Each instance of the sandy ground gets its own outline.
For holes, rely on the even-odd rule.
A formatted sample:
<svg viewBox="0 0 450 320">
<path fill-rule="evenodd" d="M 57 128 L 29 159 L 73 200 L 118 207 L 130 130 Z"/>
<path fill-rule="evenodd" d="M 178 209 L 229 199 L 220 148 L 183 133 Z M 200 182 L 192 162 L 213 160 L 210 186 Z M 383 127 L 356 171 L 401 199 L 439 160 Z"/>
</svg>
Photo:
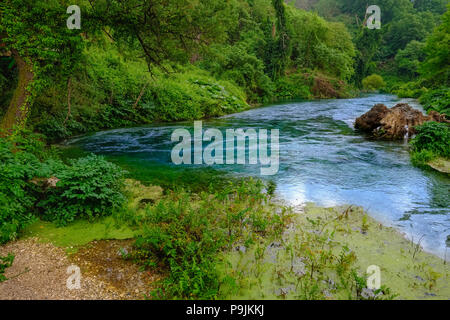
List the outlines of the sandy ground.
<svg viewBox="0 0 450 320">
<path fill-rule="evenodd" d="M 5 271 L 5 276 L 10 279 L 0 284 L 0 300 L 94 300 L 129 299 L 144 299 L 144 294 L 150 291 L 151 283 L 155 280 L 155 276 L 139 270 L 134 264 L 121 258 L 120 248 L 126 248 L 130 245 L 130 241 L 95 241 L 82 248 L 76 253 L 69 256 L 63 248 L 56 247 L 49 243 L 41 243 L 35 238 L 12 242 L 0 247 L 0 255 L 4 256 L 12 252 L 15 256 L 13 265 Z M 75 265 L 79 267 L 81 272 L 80 289 L 68 289 L 67 284 L 68 279 L 71 275 L 67 270 L 70 265 Z"/>
</svg>

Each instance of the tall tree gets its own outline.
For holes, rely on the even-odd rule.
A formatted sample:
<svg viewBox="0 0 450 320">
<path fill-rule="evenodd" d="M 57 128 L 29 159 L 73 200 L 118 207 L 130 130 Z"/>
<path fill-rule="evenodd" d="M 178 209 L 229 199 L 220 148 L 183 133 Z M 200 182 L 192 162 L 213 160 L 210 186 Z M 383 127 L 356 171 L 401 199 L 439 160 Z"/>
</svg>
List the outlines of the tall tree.
<svg viewBox="0 0 450 320">
<path fill-rule="evenodd" d="M 265 58 L 267 73 L 274 79 L 278 78 L 284 74 L 290 55 L 291 47 L 287 23 L 286 10 L 285 5 L 283 0 L 272 0 L 272 4 L 275 10 L 276 16 L 276 22 L 272 24 L 271 38 L 267 43 Z M 270 19 L 268 18 L 268 22 L 270 25 Z"/>
<path fill-rule="evenodd" d="M 193 54 L 199 55 L 212 41 L 219 42 L 225 39 L 229 28 L 233 21 L 231 1 L 211 0 L 200 1 L 196 0 L 93 0 L 89 0 L 91 7 L 91 19 L 101 22 L 103 28 L 109 28 L 114 39 L 118 41 L 125 41 L 129 47 L 133 46 L 142 52 L 148 64 L 150 72 L 153 65 L 161 66 L 166 60 L 187 62 Z"/>
<path fill-rule="evenodd" d="M 427 57 L 420 67 L 420 71 L 424 78 L 435 84 L 445 84 L 446 86 L 450 86 L 450 4 L 448 4 L 446 13 L 442 17 L 442 23 L 438 26 L 427 40 L 425 50 Z"/>
</svg>

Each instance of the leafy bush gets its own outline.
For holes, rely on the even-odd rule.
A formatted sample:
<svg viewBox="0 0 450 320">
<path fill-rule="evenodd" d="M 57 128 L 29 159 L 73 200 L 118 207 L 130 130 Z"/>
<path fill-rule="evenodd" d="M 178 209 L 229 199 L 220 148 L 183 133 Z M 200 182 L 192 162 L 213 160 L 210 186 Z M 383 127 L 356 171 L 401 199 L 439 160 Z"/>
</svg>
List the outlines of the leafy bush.
<svg viewBox="0 0 450 320">
<path fill-rule="evenodd" d="M 304 69 L 305 68 L 319 70 L 324 73 L 338 78 L 342 80 L 346 80 L 350 78 L 354 72 L 353 63 L 354 65 L 355 49 L 351 37 L 346 27 L 342 23 L 328 22 L 315 13 L 298 10 L 289 6 L 287 9 L 288 22 L 290 30 L 290 41 L 292 44 L 292 53 L 291 58 L 295 67 Z"/>
<path fill-rule="evenodd" d="M 411 161 L 415 166 L 422 167 L 427 167 L 427 163 L 432 160 L 436 158 L 436 156 L 432 151 L 425 149 L 419 151 L 411 153 Z"/>
<path fill-rule="evenodd" d="M 213 47 L 208 58 L 202 61 L 199 66 L 211 72 L 213 76 L 221 79 L 233 81 L 237 85 L 243 88 L 250 102 L 267 102 L 271 100 L 272 96 L 273 85 L 271 80 L 264 72 L 264 64 L 262 60 L 251 54 L 247 44 L 241 43 L 231 46 L 218 45 Z"/>
<path fill-rule="evenodd" d="M 421 95 L 419 100 L 424 107 L 428 111 L 433 110 L 438 112 L 443 113 L 450 117 L 450 88 L 446 87 L 441 87 L 436 89 L 432 89 L 427 91 Z"/>
<path fill-rule="evenodd" d="M 42 210 L 44 219 L 54 221 L 60 225 L 64 225 L 80 217 L 89 218 L 111 214 L 114 209 L 119 208 L 124 200 L 124 196 L 121 192 L 122 182 L 124 175 L 124 171 L 117 166 L 96 155 L 89 155 L 91 156 L 74 160 L 67 166 L 57 162 L 53 164 L 58 181 L 55 187 L 48 188 L 44 193 L 44 197 L 36 206 Z"/>
<path fill-rule="evenodd" d="M 71 165 L 67 165 L 59 160 L 55 159 L 56 155 L 50 150 L 45 150 L 41 137 L 25 131 L 18 135 L 0 139 L 0 243 L 5 243 L 16 238 L 21 230 L 37 218 L 39 214 L 49 220 L 56 221 L 60 224 L 65 224 L 80 216 L 92 217 L 96 215 L 109 214 L 112 210 L 120 205 L 123 199 L 121 191 L 121 182 L 124 172 L 116 166 L 97 156 L 91 156 L 73 161 Z M 48 185 L 49 178 L 58 181 L 55 186 Z"/>
<path fill-rule="evenodd" d="M 226 81 L 218 81 L 210 76 L 204 71 L 194 68 L 190 68 L 167 76 L 163 75 L 159 76 L 157 81 L 151 84 L 149 89 L 151 93 L 152 99 L 155 103 L 154 114 L 156 120 L 168 121 L 191 120 L 218 116 L 243 110 L 248 107 L 245 96 L 241 89 Z"/>
<path fill-rule="evenodd" d="M 275 94 L 278 99 L 285 99 L 283 100 L 292 99 L 308 99 L 313 97 L 310 91 L 311 83 L 305 76 L 306 75 L 296 73 L 279 79 L 277 81 L 275 84 Z"/>
<path fill-rule="evenodd" d="M 450 158 L 450 126 L 443 123 L 431 122 L 427 122 L 422 125 L 416 127 L 417 133 L 416 137 L 411 142 L 412 152 L 413 150 L 412 159 L 413 164 L 420 166 L 439 156 L 447 158 Z"/>
<path fill-rule="evenodd" d="M 11 139 L 0 138 L 0 243 L 5 243 L 16 238 L 21 230 L 33 220 L 31 209 L 35 201 L 35 197 L 29 192 L 28 185 L 28 181 L 33 178 L 36 170 L 40 163 L 37 157 L 31 153 L 23 150 L 28 148 L 32 149 L 29 145 L 20 143 Z M 15 149 L 15 153 L 11 151 Z"/>
<path fill-rule="evenodd" d="M 419 75 L 419 69 L 420 63 L 424 61 L 426 56 L 424 51 L 425 43 L 413 40 L 406 46 L 404 50 L 399 50 L 395 58 L 395 63 L 397 74 L 401 76 L 405 76 L 411 79 Z"/>
<path fill-rule="evenodd" d="M 203 192 L 198 195 L 188 194 L 183 191 L 171 193 L 154 206 L 147 207 L 144 214 L 135 216 L 134 224 L 142 225 L 144 229 L 143 234 L 136 241 L 135 245 L 136 249 L 129 257 L 140 261 L 143 266 L 153 268 L 158 267 L 168 271 L 168 275 L 162 282 L 160 287 L 152 294 L 157 298 L 211 299 L 218 297 L 221 277 L 218 272 L 219 254 L 225 250 L 231 249 L 238 243 L 249 245 L 257 241 L 262 234 L 270 237 L 276 234 L 280 235 L 284 227 L 282 214 L 275 214 L 275 208 L 265 202 L 266 195 L 262 193 L 264 186 L 261 182 L 251 180 L 232 183 L 221 191 L 213 195 Z"/>
<path fill-rule="evenodd" d="M 373 91 L 378 90 L 382 88 L 386 85 L 383 79 L 380 75 L 374 74 L 371 75 L 367 77 L 362 80 L 363 88 L 367 91 Z"/>
<path fill-rule="evenodd" d="M 407 82 L 398 86 L 396 89 L 392 90 L 393 93 L 402 98 L 418 98 L 425 92 L 426 88 L 422 87 L 421 86 L 419 81 L 417 82 Z"/>
</svg>

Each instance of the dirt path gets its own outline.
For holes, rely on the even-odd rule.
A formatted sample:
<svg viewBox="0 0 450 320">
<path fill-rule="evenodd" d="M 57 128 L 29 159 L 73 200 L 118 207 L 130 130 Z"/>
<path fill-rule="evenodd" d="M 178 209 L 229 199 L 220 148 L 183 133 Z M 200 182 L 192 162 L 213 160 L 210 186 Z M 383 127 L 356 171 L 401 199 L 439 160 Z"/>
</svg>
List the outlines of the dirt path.
<svg viewBox="0 0 450 320">
<path fill-rule="evenodd" d="M 0 255 L 4 256 L 12 252 L 15 256 L 13 266 L 6 270 L 5 276 L 10 279 L 0 284 L 0 299 L 13 300 L 26 300 L 30 299 L 45 300 L 82 300 L 99 299 L 103 300 L 120 299 L 144 299 L 144 293 L 151 291 L 151 283 L 155 280 L 155 276 L 145 272 L 140 272 L 137 266 L 121 258 L 120 249 L 131 245 L 129 241 L 95 241 L 84 247 L 79 249 L 76 254 L 68 256 L 63 248 L 56 247 L 49 243 L 40 243 L 36 238 L 16 241 L 0 247 Z M 72 275 L 66 271 L 71 264 L 79 267 L 81 272 L 80 289 L 67 289 L 67 279 Z"/>
</svg>

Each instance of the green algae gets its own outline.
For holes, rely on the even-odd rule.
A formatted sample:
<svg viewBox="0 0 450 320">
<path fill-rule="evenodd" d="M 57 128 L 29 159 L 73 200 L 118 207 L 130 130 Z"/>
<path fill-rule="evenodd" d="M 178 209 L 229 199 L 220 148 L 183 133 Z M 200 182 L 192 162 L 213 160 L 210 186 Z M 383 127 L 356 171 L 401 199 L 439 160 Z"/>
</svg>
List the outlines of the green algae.
<svg viewBox="0 0 450 320">
<path fill-rule="evenodd" d="M 125 182 L 125 191 L 128 196 L 128 202 L 122 211 L 117 212 L 111 216 L 95 219 L 94 221 L 82 220 L 77 220 L 67 226 L 59 227 L 52 223 L 39 220 L 25 229 L 23 233 L 23 237 L 35 237 L 45 242 L 50 242 L 59 247 L 74 248 L 85 245 L 96 240 L 122 240 L 134 238 L 139 234 L 139 230 L 132 229 L 124 222 L 123 217 L 124 213 L 135 213 L 142 205 L 143 201 L 155 201 L 162 196 L 163 191 L 160 187 L 152 186 L 145 186 L 136 180 L 127 179 Z"/>
<path fill-rule="evenodd" d="M 279 243 L 262 243 L 252 249 L 235 250 L 224 255 L 221 270 L 223 275 L 221 293 L 227 299 L 355 299 L 355 285 L 352 270 L 356 270 L 360 281 L 366 277 L 367 268 L 373 264 L 381 269 L 381 285 L 386 289 L 383 298 L 410 299 L 450 299 L 449 266 L 441 259 L 424 251 L 417 245 L 408 240 L 396 230 L 382 225 L 366 214 L 361 208 L 349 207 L 321 208 L 309 203 L 302 213 L 296 214 L 291 227 L 287 230 Z M 349 268 L 346 272 L 342 272 L 343 268 Z M 309 270 L 313 265 L 316 270 Z M 345 283 L 349 285 L 336 285 Z"/>
<path fill-rule="evenodd" d="M 57 227 L 54 223 L 41 221 L 38 221 L 26 228 L 23 235 L 25 237 L 35 237 L 44 242 L 50 242 L 56 246 L 68 248 L 86 245 L 87 244 L 95 240 L 123 240 L 133 238 L 136 236 L 136 232 L 126 226 L 122 226 L 118 225 L 116 220 L 111 216 L 91 222 L 84 220 L 78 220 L 64 227 Z"/>
</svg>

